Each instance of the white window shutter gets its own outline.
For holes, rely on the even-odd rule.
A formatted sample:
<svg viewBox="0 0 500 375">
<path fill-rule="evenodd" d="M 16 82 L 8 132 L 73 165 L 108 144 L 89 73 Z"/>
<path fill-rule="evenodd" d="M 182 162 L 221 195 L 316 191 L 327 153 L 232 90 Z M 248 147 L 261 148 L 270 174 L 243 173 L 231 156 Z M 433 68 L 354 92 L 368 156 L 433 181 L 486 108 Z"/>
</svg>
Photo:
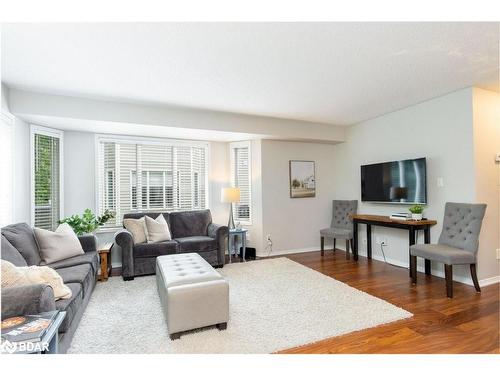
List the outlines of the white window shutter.
<svg viewBox="0 0 500 375">
<path fill-rule="evenodd" d="M 61 163 L 62 137 L 59 133 L 32 128 L 33 152 L 32 168 L 33 210 L 33 225 L 40 228 L 54 230 L 57 228 L 61 210 Z"/>
<path fill-rule="evenodd" d="M 181 210 L 202 209 L 207 207 L 207 158 L 208 149 L 206 145 L 200 146 L 196 143 L 169 141 L 161 142 L 157 141 L 151 142 L 115 139 L 104 139 L 99 141 L 98 165 L 99 171 L 98 195 L 99 199 L 99 213 L 103 213 L 106 208 L 106 202 L 110 201 L 107 195 L 109 191 L 116 191 L 115 210 L 116 218 L 107 225 L 115 227 L 121 226 L 123 214 L 136 211 L 174 211 Z M 114 165 L 115 186 L 113 190 L 109 185 L 110 178 L 108 174 L 111 169 L 110 165 Z M 109 148 L 114 149 L 117 156 L 113 158 L 113 154 L 103 152 Z"/>
<path fill-rule="evenodd" d="M 238 187 L 240 190 L 240 202 L 233 204 L 233 211 L 234 219 L 244 224 L 251 224 L 251 159 L 250 142 L 236 142 L 230 144 L 231 181 L 232 187 Z"/>
</svg>

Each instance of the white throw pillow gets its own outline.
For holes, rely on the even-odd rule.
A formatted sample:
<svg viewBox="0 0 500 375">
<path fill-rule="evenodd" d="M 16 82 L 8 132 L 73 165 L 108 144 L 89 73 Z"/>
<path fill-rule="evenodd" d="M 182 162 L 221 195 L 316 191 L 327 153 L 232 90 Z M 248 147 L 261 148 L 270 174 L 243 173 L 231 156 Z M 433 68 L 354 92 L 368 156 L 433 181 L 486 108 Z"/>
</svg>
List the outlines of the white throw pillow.
<svg viewBox="0 0 500 375">
<path fill-rule="evenodd" d="M 59 225 L 55 232 L 38 228 L 34 228 L 35 235 L 39 248 L 40 256 L 42 261 L 41 264 L 49 264 L 61 260 L 84 254 L 84 251 L 78 238 L 69 224 L 64 223 Z"/>
<path fill-rule="evenodd" d="M 66 285 L 64 283 L 60 275 L 52 268 L 45 266 L 16 267 L 10 262 L 2 260 L 1 263 L 1 288 L 34 284 L 47 284 L 51 286 L 53 290 L 55 300 L 62 299 L 69 299 L 72 295 L 71 289 Z"/>
<path fill-rule="evenodd" d="M 132 235 L 135 244 L 145 243 L 147 240 L 147 232 L 145 220 L 145 217 L 141 217 L 140 219 L 134 219 L 128 218 L 123 220 L 124 226 Z"/>
<path fill-rule="evenodd" d="M 148 243 L 151 243 L 171 240 L 171 234 L 167 223 L 163 215 L 161 213 L 155 220 L 150 217 L 146 216 L 146 220 L 147 236 Z"/>
</svg>

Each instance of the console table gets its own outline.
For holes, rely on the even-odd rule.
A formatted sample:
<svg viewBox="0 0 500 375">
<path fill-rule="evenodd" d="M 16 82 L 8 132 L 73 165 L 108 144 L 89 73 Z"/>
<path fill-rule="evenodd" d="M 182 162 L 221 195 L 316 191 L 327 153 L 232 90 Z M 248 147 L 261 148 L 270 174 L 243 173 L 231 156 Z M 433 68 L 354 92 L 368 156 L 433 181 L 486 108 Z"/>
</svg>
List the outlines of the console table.
<svg viewBox="0 0 500 375">
<path fill-rule="evenodd" d="M 372 250 L 371 225 L 408 230 L 409 234 L 409 246 L 416 244 L 416 234 L 419 229 L 424 231 L 424 243 L 430 243 L 430 227 L 438 223 L 436 222 L 438 221 L 425 219 L 417 221 L 415 220 L 401 220 L 391 219 L 387 216 L 371 215 L 365 215 L 357 214 L 352 216 L 353 222 L 353 250 L 354 260 L 358 260 L 358 224 L 365 224 L 367 229 L 367 255 L 368 259 L 372 259 Z M 425 273 L 430 276 L 431 265 L 430 260 L 425 259 Z"/>
</svg>

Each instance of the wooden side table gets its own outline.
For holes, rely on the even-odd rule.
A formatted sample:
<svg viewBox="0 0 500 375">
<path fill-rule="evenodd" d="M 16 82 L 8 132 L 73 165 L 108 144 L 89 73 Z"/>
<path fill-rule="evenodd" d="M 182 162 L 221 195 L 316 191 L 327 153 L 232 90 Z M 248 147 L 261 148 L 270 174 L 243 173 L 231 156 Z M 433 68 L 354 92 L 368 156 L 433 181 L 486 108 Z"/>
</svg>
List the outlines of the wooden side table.
<svg viewBox="0 0 500 375">
<path fill-rule="evenodd" d="M 98 252 L 100 259 L 100 273 L 98 279 L 100 281 L 107 281 L 109 276 L 111 275 L 112 268 L 111 259 L 111 250 L 113 246 L 114 242 L 109 242 L 102 245 L 98 248 Z"/>
</svg>

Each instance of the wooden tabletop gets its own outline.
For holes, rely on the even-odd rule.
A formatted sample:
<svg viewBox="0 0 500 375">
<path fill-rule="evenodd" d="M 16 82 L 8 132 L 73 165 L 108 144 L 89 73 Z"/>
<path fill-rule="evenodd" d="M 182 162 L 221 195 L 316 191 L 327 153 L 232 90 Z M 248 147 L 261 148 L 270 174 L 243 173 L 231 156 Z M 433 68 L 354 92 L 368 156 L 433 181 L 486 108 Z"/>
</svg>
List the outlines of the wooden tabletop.
<svg viewBox="0 0 500 375">
<path fill-rule="evenodd" d="M 112 245 L 113 247 L 114 242 L 106 242 L 99 246 L 98 247 L 98 251 L 99 253 L 103 252 L 104 253 L 112 251 L 111 250 Z"/>
<path fill-rule="evenodd" d="M 421 220 L 404 220 L 392 219 L 388 216 L 374 215 L 361 214 L 352 215 L 352 218 L 362 221 L 368 221 L 388 223 L 403 223 L 407 225 L 420 226 L 434 225 L 437 224 L 437 220 L 431 220 L 427 219 Z"/>
</svg>

